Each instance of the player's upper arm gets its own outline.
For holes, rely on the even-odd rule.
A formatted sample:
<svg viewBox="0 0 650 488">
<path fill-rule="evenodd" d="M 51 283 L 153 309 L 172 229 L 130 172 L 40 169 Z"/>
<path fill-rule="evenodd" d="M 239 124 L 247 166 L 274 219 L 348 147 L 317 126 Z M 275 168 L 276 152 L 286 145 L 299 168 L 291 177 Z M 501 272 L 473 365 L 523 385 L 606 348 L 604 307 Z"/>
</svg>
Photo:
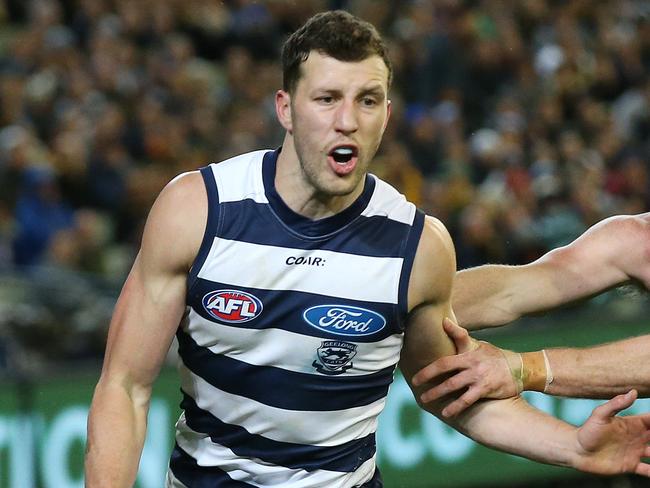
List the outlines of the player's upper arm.
<svg viewBox="0 0 650 488">
<path fill-rule="evenodd" d="M 623 280 L 635 280 L 643 284 L 646 288 L 650 288 L 650 212 L 643 214 L 611 217 L 612 223 L 608 232 L 616 235 L 616 242 L 615 251 L 612 255 L 613 264 L 623 275 Z"/>
<path fill-rule="evenodd" d="M 151 209 L 144 231 L 140 250 L 118 300 L 110 327 L 102 379 L 128 383 L 147 387 L 152 383 L 160 368 L 185 308 L 187 274 L 201 244 L 207 217 L 207 196 L 200 172 L 192 172 L 177 177 L 164 188 Z"/>
<path fill-rule="evenodd" d="M 593 226 L 569 245 L 551 251 L 533 263 L 524 267 L 521 272 L 534 270 L 541 280 L 540 284 L 554 291 L 554 300 L 558 305 L 593 295 L 624 283 L 632 279 L 636 279 L 650 284 L 650 213 L 639 216 L 617 216 L 606 219 Z"/>
<path fill-rule="evenodd" d="M 439 357 L 455 353 L 454 347 L 442 328 L 443 317 L 454 318 L 450 300 L 455 272 L 455 255 L 453 243 L 445 227 L 436 219 L 427 217 L 416 255 L 409 288 L 409 315 L 400 362 L 400 367 L 405 378 L 409 383 L 415 372 Z M 419 397 L 414 388 L 415 397 Z"/>
</svg>

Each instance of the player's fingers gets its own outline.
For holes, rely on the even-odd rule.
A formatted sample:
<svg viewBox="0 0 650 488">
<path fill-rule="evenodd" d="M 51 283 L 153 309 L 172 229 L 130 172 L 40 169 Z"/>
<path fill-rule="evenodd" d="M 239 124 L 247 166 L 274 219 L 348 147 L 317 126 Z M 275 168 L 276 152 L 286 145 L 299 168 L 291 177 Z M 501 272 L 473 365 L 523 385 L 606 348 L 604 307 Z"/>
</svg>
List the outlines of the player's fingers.
<svg viewBox="0 0 650 488">
<path fill-rule="evenodd" d="M 415 386 L 419 386 L 442 374 L 449 373 L 458 369 L 462 366 L 461 361 L 459 356 L 445 356 L 424 367 L 412 377 L 412 382 Z"/>
<path fill-rule="evenodd" d="M 421 394 L 420 398 L 422 402 L 426 403 L 437 400 L 451 393 L 464 388 L 470 385 L 472 381 L 470 377 L 461 373 L 459 373 L 447 379 L 441 383 Z"/>
<path fill-rule="evenodd" d="M 458 325 L 446 316 L 443 321 L 443 327 L 448 336 L 452 339 L 457 350 L 457 353 L 462 353 L 474 349 L 473 342 L 466 329 Z"/>
<path fill-rule="evenodd" d="M 646 414 L 635 415 L 635 417 L 639 419 L 644 425 L 647 429 L 650 429 L 650 413 L 644 413 Z M 648 434 L 650 437 L 650 432 Z"/>
<path fill-rule="evenodd" d="M 634 402 L 636 400 L 637 394 L 636 390 L 632 390 L 627 393 L 619 395 L 613 398 L 604 404 L 596 408 L 593 413 L 594 417 L 604 419 L 608 417 L 612 417 L 621 411 L 631 406 Z"/>
<path fill-rule="evenodd" d="M 477 388 L 470 388 L 468 391 L 456 400 L 452 402 L 448 405 L 442 410 L 442 415 L 447 418 L 456 416 L 472 405 L 481 398 L 481 391 Z"/>
<path fill-rule="evenodd" d="M 650 477 L 650 464 L 646 463 L 647 462 L 640 461 L 637 465 L 635 469 L 635 474 L 646 477 Z M 650 448 L 647 448 L 645 452 L 643 457 L 648 458 L 646 457 L 650 457 Z"/>
</svg>

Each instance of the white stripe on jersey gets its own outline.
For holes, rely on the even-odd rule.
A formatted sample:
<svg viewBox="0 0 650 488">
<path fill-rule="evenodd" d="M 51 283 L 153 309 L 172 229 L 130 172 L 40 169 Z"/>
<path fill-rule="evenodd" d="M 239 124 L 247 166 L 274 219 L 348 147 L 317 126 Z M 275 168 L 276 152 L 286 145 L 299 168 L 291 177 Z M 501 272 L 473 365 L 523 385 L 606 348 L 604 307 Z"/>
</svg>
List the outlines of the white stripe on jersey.
<svg viewBox="0 0 650 488">
<path fill-rule="evenodd" d="M 182 389 L 194 399 L 199 407 L 226 423 L 243 427 L 252 434 L 258 434 L 272 440 L 326 447 L 340 445 L 350 441 L 364 437 L 375 432 L 377 427 L 377 417 L 382 410 L 386 401 L 385 397 L 365 406 L 333 411 L 303 411 L 287 410 L 266 405 L 247 398 L 225 392 L 213 386 L 181 365 L 180 370 Z"/>
<path fill-rule="evenodd" d="M 166 488 L 188 488 L 188 487 L 178 480 L 174 475 L 171 469 L 168 469 L 166 478 L 165 487 Z"/>
<path fill-rule="evenodd" d="M 199 346 L 206 347 L 216 354 L 222 354 L 249 364 L 261 366 L 268 365 L 296 372 L 317 374 L 311 364 L 317 357 L 317 350 L 323 342 L 322 338 L 303 335 L 279 329 L 248 329 L 216 323 L 203 318 L 191 308 L 183 328 Z M 367 343 L 355 342 L 357 349 L 350 369 L 345 370 L 346 376 L 371 374 L 393 365 L 399 356 L 402 345 L 403 334 L 394 334 L 378 342 Z M 354 337 L 342 337 L 341 340 L 350 340 L 354 341 Z M 247 349 L 242 348 L 242 344 L 247 344 Z"/>
<path fill-rule="evenodd" d="M 269 203 L 265 194 L 262 176 L 262 166 L 263 156 L 268 150 L 260 150 L 237 156 L 219 163 L 210 167 L 213 172 L 217 186 L 219 202 L 230 202 L 250 199 L 258 203 Z M 220 175 L 227 175 L 228 180 L 226 184 Z"/>
<path fill-rule="evenodd" d="M 283 467 L 271 464 L 256 458 L 247 458 L 238 456 L 229 449 L 212 441 L 211 439 L 194 432 L 181 422 L 182 417 L 177 426 L 177 439 L 178 445 L 195 459 L 200 466 L 217 466 L 228 473 L 232 479 L 245 482 L 258 487 L 280 487 L 289 484 L 293 488 L 347 488 L 361 484 L 371 479 L 375 469 L 376 460 L 374 456 L 365 462 L 354 473 L 346 473 L 324 470 L 308 471 L 301 469 Z"/>
<path fill-rule="evenodd" d="M 404 258 L 373 257 L 323 250 L 311 251 L 265 245 L 215 238 L 205 263 L 198 275 L 201 278 L 219 282 L 219 277 L 227 274 L 229 285 L 272 290 L 299 291 L 356 300 L 389 303 L 398 303 L 399 278 Z M 286 262 L 289 257 L 310 256 L 323 258 L 324 266 L 287 266 Z M 228 263 L 233 269 L 224 271 L 224 263 Z"/>
<path fill-rule="evenodd" d="M 404 196 L 391 186 L 373 175 L 370 176 L 374 178 L 376 184 L 375 189 L 369 203 L 361 215 L 368 217 L 375 216 L 384 216 L 392 220 L 400 222 L 405 224 L 412 225 L 416 212 L 416 208 L 414 204 L 407 202 Z"/>
</svg>

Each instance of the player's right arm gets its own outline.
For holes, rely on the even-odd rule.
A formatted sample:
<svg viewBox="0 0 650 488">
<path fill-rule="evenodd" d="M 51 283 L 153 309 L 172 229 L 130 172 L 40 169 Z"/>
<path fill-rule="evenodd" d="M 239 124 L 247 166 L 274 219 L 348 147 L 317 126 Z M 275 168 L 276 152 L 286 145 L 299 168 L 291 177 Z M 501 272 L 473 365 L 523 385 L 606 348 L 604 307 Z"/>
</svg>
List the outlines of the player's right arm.
<svg viewBox="0 0 650 488">
<path fill-rule="evenodd" d="M 199 249 L 205 226 L 207 211 L 207 197 L 201 176 L 197 171 L 177 177 L 162 191 L 152 208 L 145 226 L 140 250 L 118 300 L 110 326 L 102 373 L 94 393 L 88 421 L 88 436 L 85 464 L 86 486 L 92 488 L 133 486 L 145 437 L 147 415 L 152 385 L 158 374 L 185 309 L 187 274 Z"/>
<path fill-rule="evenodd" d="M 545 311 L 601 292 L 631 280 L 636 280 L 650 286 L 650 213 L 630 216 L 617 216 L 606 219 L 593 226 L 569 245 L 551 251 L 532 263 L 520 266 L 486 265 L 464 270 L 457 273 L 452 296 L 453 307 L 460 325 L 470 330 L 505 324 L 527 314 Z"/>
</svg>

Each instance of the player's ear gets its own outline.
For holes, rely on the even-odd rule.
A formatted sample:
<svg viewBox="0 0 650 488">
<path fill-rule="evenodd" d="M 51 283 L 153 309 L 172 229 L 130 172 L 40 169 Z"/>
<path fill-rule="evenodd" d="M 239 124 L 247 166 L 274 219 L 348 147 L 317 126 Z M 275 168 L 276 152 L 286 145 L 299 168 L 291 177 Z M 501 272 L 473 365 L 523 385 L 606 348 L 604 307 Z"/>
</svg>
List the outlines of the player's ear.
<svg viewBox="0 0 650 488">
<path fill-rule="evenodd" d="M 392 112 L 392 103 L 390 99 L 388 100 L 387 101 L 387 113 L 385 122 L 383 128 L 384 131 L 386 128 Z"/>
<path fill-rule="evenodd" d="M 275 100 L 276 114 L 280 123 L 288 132 L 292 133 L 292 125 L 291 102 L 291 97 L 289 93 L 283 90 L 278 90 L 276 93 Z"/>
</svg>

